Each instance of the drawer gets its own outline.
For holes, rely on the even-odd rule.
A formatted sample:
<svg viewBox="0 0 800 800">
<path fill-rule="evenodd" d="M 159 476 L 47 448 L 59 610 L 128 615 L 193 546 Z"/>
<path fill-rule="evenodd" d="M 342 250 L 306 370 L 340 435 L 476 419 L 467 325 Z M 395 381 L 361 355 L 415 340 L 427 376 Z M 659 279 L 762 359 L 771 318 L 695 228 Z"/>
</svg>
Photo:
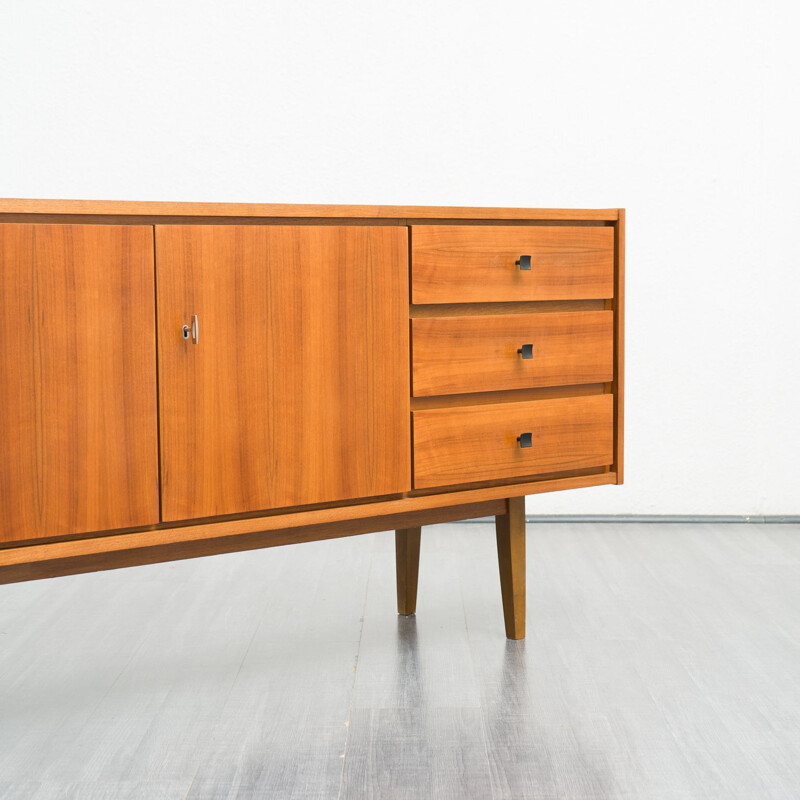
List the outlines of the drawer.
<svg viewBox="0 0 800 800">
<path fill-rule="evenodd" d="M 412 277 L 412 304 L 549 300 L 604 299 L 613 297 L 614 251 L 613 229 L 609 227 L 569 226 L 422 226 L 411 227 Z M 522 269 L 526 260 L 523 256 L 530 256 L 530 269 Z"/>
<path fill-rule="evenodd" d="M 413 395 L 422 396 L 605 382 L 613 380 L 613 311 L 595 311 L 479 316 L 418 318 L 412 320 L 412 357 Z M 532 345 L 531 353 L 522 345 Z"/>
<path fill-rule="evenodd" d="M 613 460 L 613 394 L 600 394 L 587 396 L 417 411 L 413 412 L 414 470 L 414 485 L 417 489 L 580 469 L 610 465 Z M 531 433 L 531 446 L 523 448 L 517 440 L 524 433 Z"/>
</svg>

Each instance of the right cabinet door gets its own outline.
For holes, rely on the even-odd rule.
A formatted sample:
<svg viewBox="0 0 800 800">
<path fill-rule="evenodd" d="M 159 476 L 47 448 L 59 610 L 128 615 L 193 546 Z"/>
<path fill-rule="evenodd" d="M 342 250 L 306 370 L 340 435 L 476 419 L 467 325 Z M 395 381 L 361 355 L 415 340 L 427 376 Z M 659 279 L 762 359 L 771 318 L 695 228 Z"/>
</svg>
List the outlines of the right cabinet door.
<svg viewBox="0 0 800 800">
<path fill-rule="evenodd" d="M 156 227 L 162 516 L 170 521 L 394 494 L 411 489 L 408 333 L 408 249 L 406 228 L 388 226 L 166 225 Z"/>
</svg>

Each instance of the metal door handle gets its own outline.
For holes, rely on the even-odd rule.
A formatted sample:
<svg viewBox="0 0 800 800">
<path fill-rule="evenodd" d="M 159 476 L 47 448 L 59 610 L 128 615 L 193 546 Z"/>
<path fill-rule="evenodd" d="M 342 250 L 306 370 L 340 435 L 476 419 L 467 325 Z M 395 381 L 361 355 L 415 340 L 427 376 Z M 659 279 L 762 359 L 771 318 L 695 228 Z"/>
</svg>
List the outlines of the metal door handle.
<svg viewBox="0 0 800 800">
<path fill-rule="evenodd" d="M 521 270 L 527 271 L 531 270 L 531 255 L 521 255 L 517 261 L 516 259 L 515 265 Z"/>
<path fill-rule="evenodd" d="M 521 356 L 522 359 L 533 359 L 533 344 L 524 344 L 519 348 L 517 350 L 517 354 Z"/>
<path fill-rule="evenodd" d="M 516 438 L 520 448 L 525 448 L 532 447 L 532 432 L 526 432 L 521 434 Z"/>
<path fill-rule="evenodd" d="M 183 324 L 182 333 L 184 339 L 188 339 L 191 333 L 192 340 L 195 345 L 199 344 L 199 324 L 198 315 L 192 315 L 192 321 L 191 326 Z"/>
</svg>

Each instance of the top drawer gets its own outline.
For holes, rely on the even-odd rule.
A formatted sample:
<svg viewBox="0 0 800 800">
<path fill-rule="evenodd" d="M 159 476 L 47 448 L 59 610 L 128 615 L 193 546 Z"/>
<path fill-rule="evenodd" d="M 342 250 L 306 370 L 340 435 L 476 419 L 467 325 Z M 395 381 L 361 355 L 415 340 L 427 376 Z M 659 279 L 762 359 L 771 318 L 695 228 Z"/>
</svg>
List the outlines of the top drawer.
<svg viewBox="0 0 800 800">
<path fill-rule="evenodd" d="M 594 299 L 613 298 L 614 251 L 613 228 L 582 226 L 414 226 L 411 230 L 412 304 Z M 530 269 L 522 269 L 528 260 L 529 256 Z"/>
</svg>

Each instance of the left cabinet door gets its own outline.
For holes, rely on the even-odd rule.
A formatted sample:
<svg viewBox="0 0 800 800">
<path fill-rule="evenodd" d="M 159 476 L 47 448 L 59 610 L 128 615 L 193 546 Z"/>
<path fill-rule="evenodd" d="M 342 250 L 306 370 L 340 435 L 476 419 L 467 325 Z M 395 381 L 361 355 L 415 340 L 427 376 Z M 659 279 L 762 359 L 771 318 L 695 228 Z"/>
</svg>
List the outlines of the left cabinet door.
<svg viewBox="0 0 800 800">
<path fill-rule="evenodd" d="M 31 224 L 0 224 L 0 543 L 153 524 L 159 522 L 156 359 L 153 228 L 146 226 Z"/>
</svg>

